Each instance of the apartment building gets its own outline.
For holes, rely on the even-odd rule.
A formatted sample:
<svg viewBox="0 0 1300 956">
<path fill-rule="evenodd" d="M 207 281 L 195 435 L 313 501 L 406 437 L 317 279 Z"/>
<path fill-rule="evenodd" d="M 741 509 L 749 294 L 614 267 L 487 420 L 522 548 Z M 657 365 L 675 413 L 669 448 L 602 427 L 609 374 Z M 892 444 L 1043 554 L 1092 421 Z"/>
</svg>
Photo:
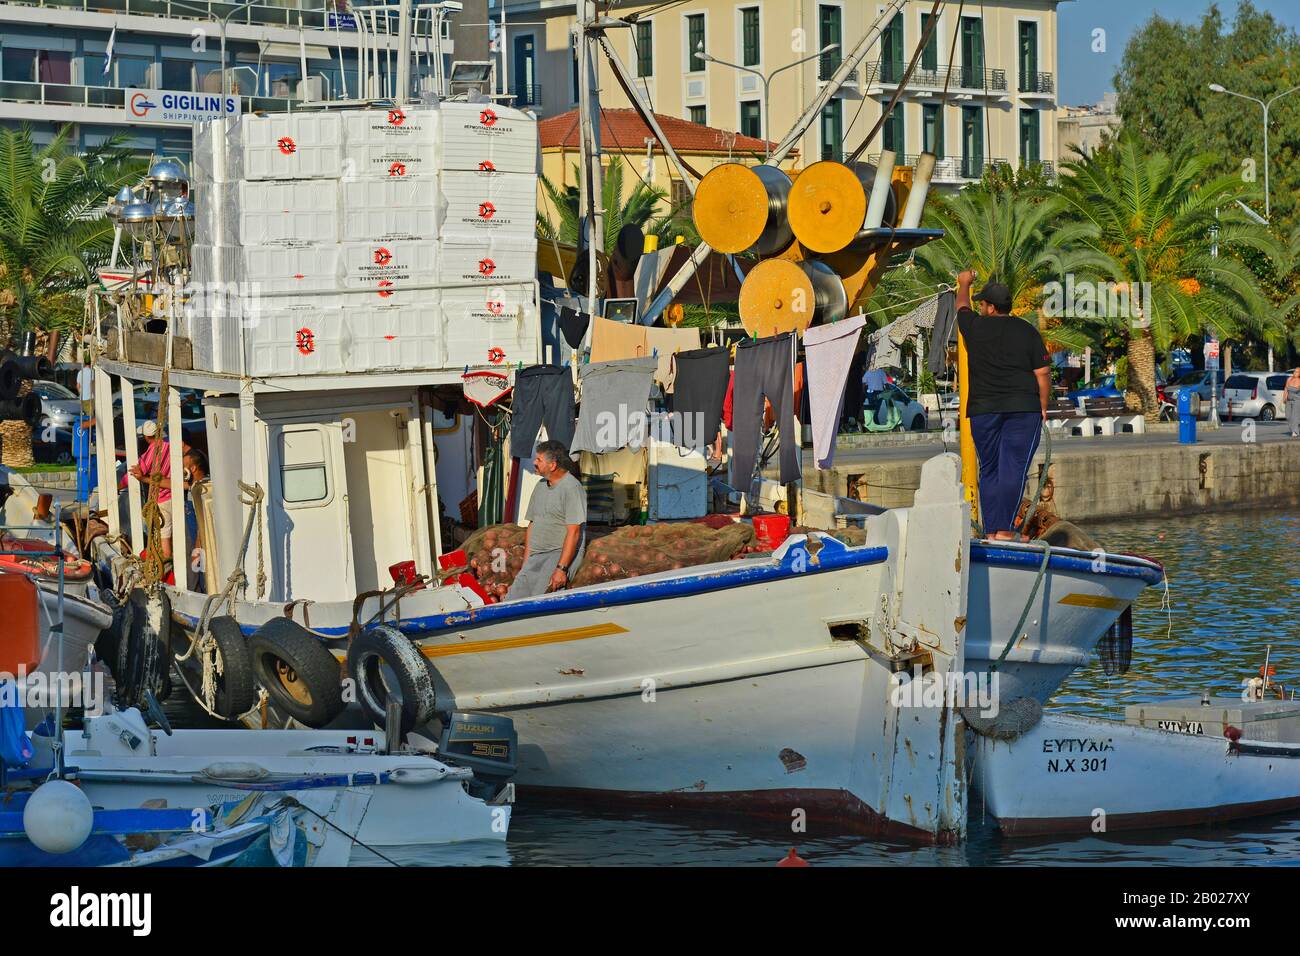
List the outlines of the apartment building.
<svg viewBox="0 0 1300 956">
<path fill-rule="evenodd" d="M 1076 149 L 1087 155 L 1094 153 L 1105 141 L 1107 137 L 1117 135 L 1122 124 L 1118 111 L 1118 100 L 1116 92 L 1107 92 L 1098 103 L 1091 106 L 1064 106 L 1058 113 L 1058 162 L 1062 164 L 1078 159 Z"/>
<path fill-rule="evenodd" d="M 611 16 L 639 15 L 631 28 L 609 29 L 609 38 L 655 111 L 757 138 L 780 140 L 886 5 L 874 0 L 698 0 L 669 4 L 622 1 Z M 862 156 L 870 160 L 886 147 L 910 163 L 923 150 L 939 154 L 936 183 L 955 187 L 978 180 L 987 165 L 1042 163 L 1051 170 L 1057 155 L 1057 0 L 985 0 L 981 3 L 945 3 L 919 62 L 887 122 Z M 925 30 L 933 4 L 928 0 L 912 0 L 888 23 L 860 68 L 813 122 L 799 144 L 801 162 L 842 158 L 858 147 L 884 113 Z M 534 105 L 543 116 L 565 112 L 577 104 L 577 64 L 572 32 L 577 10 L 572 0 L 506 0 L 510 86 L 520 103 Z M 602 103 L 611 108 L 629 103 L 603 56 L 598 77 Z M 700 51 L 732 65 L 702 59 Z"/>
<path fill-rule="evenodd" d="M 290 110 L 324 100 L 391 95 L 396 70 L 397 34 L 396 7 L 351 5 L 345 0 L 259 0 L 246 4 L 216 0 L 28 0 L 24 2 L 0 2 L 0 126 L 30 125 L 38 142 L 47 142 L 66 122 L 74 124 L 75 146 L 83 149 L 117 133 L 135 152 L 189 158 L 193 117 L 220 106 L 223 84 L 237 99 L 240 112 Z M 424 85 L 433 81 L 435 56 L 448 68 L 454 53 L 450 17 L 417 0 L 413 73 Z M 472 0 L 483 33 L 484 0 Z M 163 103 L 189 105 L 195 109 L 166 109 Z M 222 32 L 225 36 L 225 63 L 222 59 Z M 374 77 L 363 90 L 362 77 Z"/>
</svg>

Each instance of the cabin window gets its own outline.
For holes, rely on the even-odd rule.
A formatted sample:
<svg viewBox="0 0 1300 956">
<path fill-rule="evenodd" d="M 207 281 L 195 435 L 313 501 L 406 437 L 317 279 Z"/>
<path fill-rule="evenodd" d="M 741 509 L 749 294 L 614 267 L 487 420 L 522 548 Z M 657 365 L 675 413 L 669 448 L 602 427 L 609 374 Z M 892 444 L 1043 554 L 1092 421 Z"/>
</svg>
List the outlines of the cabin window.
<svg viewBox="0 0 1300 956">
<path fill-rule="evenodd" d="M 324 443 L 322 433 L 315 429 L 285 430 L 280 437 L 281 482 L 283 499 L 287 503 L 306 503 L 324 501 L 329 495 Z"/>
</svg>

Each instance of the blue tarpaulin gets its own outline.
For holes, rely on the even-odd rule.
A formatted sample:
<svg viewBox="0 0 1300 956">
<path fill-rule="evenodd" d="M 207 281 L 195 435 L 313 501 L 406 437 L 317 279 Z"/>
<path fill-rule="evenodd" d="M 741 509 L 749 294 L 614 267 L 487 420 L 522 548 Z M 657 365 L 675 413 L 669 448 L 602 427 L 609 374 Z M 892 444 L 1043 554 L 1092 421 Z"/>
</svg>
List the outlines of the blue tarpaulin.
<svg viewBox="0 0 1300 956">
<path fill-rule="evenodd" d="M 9 768 L 24 767 L 33 755 L 31 744 L 25 732 L 25 713 L 22 704 L 17 701 L 16 685 L 11 681 L 0 681 L 0 763 Z"/>
</svg>

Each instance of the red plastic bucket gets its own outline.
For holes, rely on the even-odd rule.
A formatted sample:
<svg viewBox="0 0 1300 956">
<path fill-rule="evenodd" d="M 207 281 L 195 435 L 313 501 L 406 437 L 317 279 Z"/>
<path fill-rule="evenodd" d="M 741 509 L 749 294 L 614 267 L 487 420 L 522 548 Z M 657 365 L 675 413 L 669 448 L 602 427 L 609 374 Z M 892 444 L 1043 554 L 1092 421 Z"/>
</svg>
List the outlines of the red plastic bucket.
<svg viewBox="0 0 1300 956">
<path fill-rule="evenodd" d="M 759 546 L 764 550 L 775 550 L 782 544 L 789 535 L 790 523 L 790 516 L 773 514 L 771 515 L 755 515 L 752 520 Z"/>
</svg>

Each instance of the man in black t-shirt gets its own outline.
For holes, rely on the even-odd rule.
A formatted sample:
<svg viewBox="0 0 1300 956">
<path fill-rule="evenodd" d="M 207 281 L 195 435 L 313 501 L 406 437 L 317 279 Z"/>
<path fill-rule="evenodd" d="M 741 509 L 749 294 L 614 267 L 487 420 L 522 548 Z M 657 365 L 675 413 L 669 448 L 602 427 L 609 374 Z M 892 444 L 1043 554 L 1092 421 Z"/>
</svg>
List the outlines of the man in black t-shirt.
<svg viewBox="0 0 1300 956">
<path fill-rule="evenodd" d="M 1012 528 L 1021 502 L 1029 467 L 1038 445 L 1050 393 L 1051 376 L 1048 353 L 1037 327 L 1010 314 L 1012 300 L 1007 286 L 995 281 L 988 282 L 974 300 L 981 303 L 980 314 L 972 310 L 970 289 L 976 273 L 968 270 L 957 276 L 956 304 L 958 325 L 968 353 L 969 386 L 966 413 L 969 418 L 979 464 L 979 506 L 986 536 L 998 540 L 1016 540 Z"/>
</svg>

